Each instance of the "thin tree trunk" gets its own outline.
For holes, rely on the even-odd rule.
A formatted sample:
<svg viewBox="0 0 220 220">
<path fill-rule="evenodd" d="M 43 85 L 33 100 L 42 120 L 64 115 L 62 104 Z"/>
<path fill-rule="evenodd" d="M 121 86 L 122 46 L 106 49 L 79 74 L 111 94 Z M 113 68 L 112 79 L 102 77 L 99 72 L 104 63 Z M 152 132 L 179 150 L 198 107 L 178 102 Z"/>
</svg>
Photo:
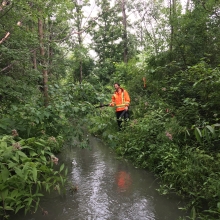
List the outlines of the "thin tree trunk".
<svg viewBox="0 0 220 220">
<path fill-rule="evenodd" d="M 46 64 L 47 64 L 45 55 L 44 38 L 43 21 L 43 19 L 39 18 L 38 21 L 38 32 L 39 36 L 40 50 L 41 61 L 40 61 L 42 66 L 43 82 L 43 87 L 44 101 L 44 105 L 45 107 L 48 106 L 49 102 L 48 87 L 48 75 L 47 68 Z"/>
<path fill-rule="evenodd" d="M 52 38 L 52 28 L 53 24 L 49 16 L 48 17 L 48 27 L 49 31 L 48 42 L 48 66 L 51 67 L 52 62 L 52 58 L 53 50 L 51 46 Z M 51 68 L 47 69 L 48 73 L 48 77 L 51 77 L 52 73 L 51 72 Z"/>
<path fill-rule="evenodd" d="M 127 32 L 127 18 L 126 14 L 125 7 L 126 0 L 121 0 L 122 15 L 123 17 L 123 35 L 122 39 L 123 37 L 124 47 L 124 62 L 127 63 L 128 61 L 128 47 L 127 43 L 128 45 Z"/>
<path fill-rule="evenodd" d="M 79 4 L 76 0 L 76 4 L 77 20 L 77 30 L 79 49 L 78 47 L 79 53 L 80 55 L 81 53 L 81 51 L 80 51 L 82 47 L 82 39 L 81 24 L 81 19 L 80 15 L 81 11 L 80 5 L 81 3 L 79 0 Z M 80 84 L 82 83 L 83 77 L 82 59 L 82 58 L 81 54 L 79 58 L 80 72 Z"/>
<path fill-rule="evenodd" d="M 172 54 L 173 48 L 174 32 L 175 32 L 174 27 L 174 21 L 176 13 L 176 0 L 170 0 L 170 19 L 171 29 L 170 44 L 169 49 L 171 53 Z M 170 57 L 170 61 L 172 61 L 172 55 Z"/>
<path fill-rule="evenodd" d="M 171 1 L 173 0 L 170 0 L 170 17 L 171 29 L 170 42 L 169 48 L 170 52 L 172 52 L 172 48 L 173 38 L 173 31 L 172 18 L 172 5 Z"/>
<path fill-rule="evenodd" d="M 80 85 L 82 83 L 83 77 L 83 73 L 82 62 L 82 58 L 80 54 L 79 60 L 80 58 L 79 62 L 80 68 Z M 79 33 L 80 31 L 79 30 L 81 29 L 78 29 L 78 35 L 79 49 L 80 50 L 81 50 L 82 42 L 82 40 L 81 33 Z M 78 52 L 82 53 L 80 51 Z"/>
<path fill-rule="evenodd" d="M 34 50 L 33 53 L 33 58 L 32 59 L 33 63 L 33 67 L 36 71 L 37 69 L 37 59 L 36 50 Z"/>
<path fill-rule="evenodd" d="M 190 0 L 187 0 L 186 7 L 186 11 L 190 10 L 189 9 L 189 6 Z"/>
</svg>

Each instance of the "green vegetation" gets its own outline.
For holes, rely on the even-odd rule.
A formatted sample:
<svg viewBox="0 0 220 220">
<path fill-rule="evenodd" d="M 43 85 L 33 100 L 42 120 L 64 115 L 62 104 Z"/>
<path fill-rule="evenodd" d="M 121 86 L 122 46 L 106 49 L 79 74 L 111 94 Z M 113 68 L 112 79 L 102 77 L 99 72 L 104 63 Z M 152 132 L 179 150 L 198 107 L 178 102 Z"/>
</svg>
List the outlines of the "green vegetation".
<svg viewBox="0 0 220 220">
<path fill-rule="evenodd" d="M 16 214 L 20 209 L 24 209 L 25 213 L 31 210 L 36 211 L 39 205 L 40 197 L 43 196 L 42 191 L 43 190 L 50 192 L 51 189 L 56 190 L 60 192 L 60 187 L 66 182 L 65 175 L 67 174 L 67 170 L 64 172 L 64 164 L 61 165 L 57 171 L 54 170 L 53 165 L 58 163 L 58 158 L 53 155 L 51 151 L 52 146 L 58 144 L 58 140 L 52 137 L 47 140 L 34 138 L 22 139 L 19 141 L 14 140 L 13 136 L 8 136 L 4 135 L 0 140 L 1 170 L 1 177 L 0 175 L 1 182 L 0 186 L 1 192 L 1 212 L 6 219 L 8 216 L 8 211 L 14 211 Z M 18 134 L 14 131 L 14 137 Z"/>
<path fill-rule="evenodd" d="M 218 1 L 210 0 L 203 1 L 195 0 L 188 0 L 186 5 L 182 6 L 179 0 L 170 0 L 166 5 L 163 0 L 153 1 L 116 1 L 114 5 L 104 1 L 96 1 L 96 7 L 99 7 L 98 14 L 86 13 L 90 5 L 88 1 L 76 1 L 64 0 L 61 5 L 57 0 L 40 1 L 34 2 L 5 0 L 0 3 L 0 103 L 0 216 L 7 219 L 12 211 L 16 213 L 20 210 L 35 212 L 40 206 L 40 198 L 44 193 L 54 190 L 62 192 L 65 188 L 67 169 L 58 160 L 58 154 L 67 141 L 75 146 L 86 147 L 88 141 L 82 137 L 85 126 L 92 134 L 100 136 L 122 157 L 128 158 L 137 166 L 153 171 L 161 180 L 160 193 L 165 194 L 174 191 L 190 200 L 186 209 L 192 210 L 191 219 L 220 219 L 220 192 L 219 188 L 220 172 L 220 117 L 219 113 L 220 105 L 219 99 L 220 93 L 220 35 L 219 5 Z M 123 87 L 127 89 L 131 97 L 130 121 L 126 123 L 124 132 L 117 132 L 114 110 L 107 107 L 95 108 L 98 104 L 110 102 L 114 82 L 120 82 Z M 89 56 L 91 51 L 94 51 L 93 57 Z M 146 87 L 142 79 L 146 78 Z"/>
<path fill-rule="evenodd" d="M 197 213 L 199 219 L 215 219 L 220 215 L 219 202 L 219 182 L 220 174 L 219 170 L 220 160 L 219 144 L 220 138 L 220 129 L 218 109 L 220 104 L 217 100 L 216 92 L 218 94 L 220 86 L 219 76 L 219 68 L 211 69 L 207 63 L 202 61 L 196 65 L 191 67 L 183 71 L 176 72 L 176 74 L 168 75 L 170 66 L 164 67 L 161 78 L 155 79 L 155 75 L 160 74 L 160 70 L 150 71 L 146 71 L 147 87 L 143 89 L 142 77 L 135 68 L 133 74 L 134 78 L 139 78 L 139 82 L 134 84 L 135 79 L 131 77 L 127 82 L 132 99 L 131 106 L 131 120 L 125 123 L 125 129 L 123 132 L 115 133 L 117 128 L 114 116 L 110 109 L 104 109 L 98 114 L 91 119 L 90 131 L 97 135 L 101 135 L 118 154 L 120 156 L 125 157 L 133 161 L 134 165 L 140 167 L 153 171 L 161 179 L 161 187 L 159 191 L 164 194 L 174 191 L 190 200 L 187 208 L 192 209 L 194 214 Z M 174 67 L 178 69 L 178 64 L 173 63 Z"/>
</svg>

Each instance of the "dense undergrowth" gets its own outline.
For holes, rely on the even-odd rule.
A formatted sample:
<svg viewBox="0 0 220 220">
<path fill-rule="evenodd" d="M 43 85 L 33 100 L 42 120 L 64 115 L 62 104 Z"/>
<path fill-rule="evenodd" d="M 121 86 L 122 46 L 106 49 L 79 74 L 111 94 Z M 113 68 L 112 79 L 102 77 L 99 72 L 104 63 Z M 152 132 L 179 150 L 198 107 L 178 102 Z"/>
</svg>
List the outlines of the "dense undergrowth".
<svg viewBox="0 0 220 220">
<path fill-rule="evenodd" d="M 127 65 L 117 64 L 111 83 L 118 81 L 129 91 L 131 97 L 130 120 L 126 123 L 122 132 L 118 132 L 114 111 L 111 107 L 94 108 L 99 103 L 109 103 L 113 87 L 96 85 L 86 82 L 79 84 L 68 83 L 50 86 L 50 105 L 43 107 L 41 97 L 35 96 L 34 102 L 27 97 L 23 100 L 3 102 L 1 107 L 0 130 L 0 164 L 2 172 L 0 176 L 1 200 L 1 216 L 8 217 L 11 212 L 17 212 L 22 209 L 33 212 L 40 207 L 44 213 L 45 210 L 40 205 L 40 198 L 43 194 L 42 191 L 62 190 L 66 180 L 65 176 L 67 172 L 64 165 L 59 164 L 56 153 L 60 152 L 65 141 L 70 141 L 78 146 L 86 147 L 87 143 L 83 138 L 83 126 L 88 125 L 91 133 L 102 137 L 116 151 L 119 156 L 128 158 L 137 166 L 153 171 L 161 181 L 160 193 L 164 194 L 174 191 L 186 198 L 189 202 L 186 209 L 192 211 L 191 219 L 218 219 L 220 215 L 219 181 L 220 175 L 220 158 L 219 145 L 220 141 L 219 106 L 218 98 L 220 93 L 219 68 L 212 68 L 203 61 L 182 71 L 178 63 L 172 63 L 165 67 L 150 67 L 144 63 L 140 65 L 138 61 L 132 60 Z M 143 75 L 147 80 L 147 86 L 143 86 Z M 168 74 L 172 68 L 173 74 Z M 11 99 L 15 98 L 11 93 Z M 18 190 L 21 184 L 21 191 Z"/>
<path fill-rule="evenodd" d="M 117 132 L 117 127 L 115 119 L 114 110 L 107 108 L 103 108 L 98 110 L 90 116 L 90 129 L 91 133 L 102 136 L 117 153 L 120 156 L 130 159 L 135 165 L 152 171 L 160 178 L 161 182 L 160 193 L 164 194 L 174 191 L 186 198 L 189 202 L 186 209 L 191 210 L 192 214 L 189 218 L 194 219 L 220 219 L 220 196 L 219 192 L 220 166 L 220 154 L 219 147 L 220 139 L 219 108 L 218 95 L 220 91 L 219 68 L 212 69 L 203 61 L 197 65 L 190 67 L 184 71 L 178 69 L 178 64 L 170 64 L 171 66 L 163 69 L 163 73 L 159 74 L 161 70 L 159 67 L 153 71 L 152 70 L 145 73 L 147 80 L 147 87 L 144 89 L 141 82 L 143 71 L 139 69 L 139 77 L 137 71 L 133 69 L 135 74 L 130 76 L 131 79 L 126 81 L 126 85 L 131 96 L 130 121 L 126 123 L 123 132 Z M 172 67 L 178 72 L 170 76 L 167 71 Z"/>
<path fill-rule="evenodd" d="M 57 191 L 59 193 L 65 193 L 67 183 L 66 180 L 67 170 L 64 164 L 60 164 L 57 154 L 62 151 L 62 148 L 67 141 L 75 146 L 82 147 L 88 147 L 87 141 L 83 139 L 83 120 L 77 120 L 86 114 L 91 107 L 91 104 L 81 101 L 86 92 L 90 93 L 94 92 L 91 86 L 84 85 L 85 89 L 82 86 L 71 84 L 65 85 L 65 89 L 60 90 L 59 85 L 51 86 L 50 90 L 52 99 L 49 106 L 45 107 L 41 105 L 41 98 L 36 98 L 38 93 L 35 93 L 36 102 L 31 101 L 25 100 L 21 102 L 10 104 L 10 102 L 3 103 L 0 109 L 1 113 L 0 122 L 0 166 L 1 170 L 0 177 L 0 216 L 4 219 L 11 218 L 9 214 L 24 210 L 25 213 L 30 212 L 34 213 L 39 207 L 44 215 L 48 214 L 40 204 L 40 198 L 47 192 Z"/>
<path fill-rule="evenodd" d="M 1 21 L 0 34 L 0 150 L 0 216 L 7 218 L 10 213 L 23 209 L 33 211 L 39 208 L 40 190 L 58 190 L 65 181 L 65 169 L 57 160 L 56 154 L 61 151 L 64 143 L 68 140 L 76 146 L 86 147 L 87 143 L 83 138 L 83 127 L 89 125 L 91 133 L 102 136 L 120 156 L 129 158 L 135 165 L 151 170 L 161 178 L 160 192 L 165 193 L 173 189 L 190 200 L 188 207 L 192 211 L 191 219 L 220 219 L 219 171 L 219 148 L 220 70 L 219 65 L 220 53 L 220 36 L 219 2 L 215 0 L 188 0 L 185 8 L 182 1 L 173 0 L 166 4 L 161 1 L 124 1 L 120 5 L 116 0 L 112 5 L 107 1 L 96 1 L 94 6 L 85 1 L 79 2 L 66 0 L 61 3 L 57 1 L 45 1 L 7 1 L 3 0 L 0 6 Z M 112 90 L 110 86 L 117 81 L 130 92 L 131 100 L 131 117 L 123 132 L 118 133 L 113 108 L 93 108 L 100 103 L 110 102 Z M 92 12 L 95 8 L 99 9 L 94 18 Z M 18 191 L 20 184 L 22 194 Z"/>
</svg>

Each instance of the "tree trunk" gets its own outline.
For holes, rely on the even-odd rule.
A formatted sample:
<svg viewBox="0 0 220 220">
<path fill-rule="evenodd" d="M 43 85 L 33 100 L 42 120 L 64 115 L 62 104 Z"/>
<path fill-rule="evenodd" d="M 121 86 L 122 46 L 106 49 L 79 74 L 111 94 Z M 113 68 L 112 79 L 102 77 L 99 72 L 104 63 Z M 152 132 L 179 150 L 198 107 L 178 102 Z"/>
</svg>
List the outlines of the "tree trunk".
<svg viewBox="0 0 220 220">
<path fill-rule="evenodd" d="M 36 50 L 34 50 L 33 53 L 33 59 L 32 57 L 33 65 L 33 69 L 37 70 L 37 59 Z"/>
<path fill-rule="evenodd" d="M 126 14 L 125 7 L 126 0 L 121 0 L 122 15 L 123 17 L 123 36 L 122 36 L 124 44 L 124 62 L 127 63 L 128 61 L 128 47 L 127 43 L 128 45 L 127 32 L 127 18 Z"/>
<path fill-rule="evenodd" d="M 80 54 L 79 60 L 80 58 L 79 62 L 80 68 L 80 85 L 82 83 L 83 77 L 83 73 L 82 62 L 82 58 Z M 82 37 L 80 31 L 79 30 L 81 29 L 78 28 L 78 36 L 79 50 L 81 50 L 82 42 Z M 81 53 L 81 51 L 78 52 Z"/>
<path fill-rule="evenodd" d="M 39 18 L 38 21 L 38 32 L 39 36 L 40 50 L 40 54 L 41 58 L 40 62 L 42 67 L 43 81 L 43 87 L 44 101 L 44 105 L 45 107 L 48 106 L 49 102 L 48 87 L 48 79 L 47 64 L 45 55 L 44 38 L 43 21 L 43 19 Z"/>
<path fill-rule="evenodd" d="M 49 34 L 48 39 L 48 59 L 47 63 L 48 61 L 48 66 L 51 67 L 52 61 L 53 50 L 51 46 L 52 38 L 52 28 L 53 24 L 49 16 L 48 17 L 48 26 L 49 32 L 48 36 Z M 47 69 L 48 73 L 48 77 L 51 77 L 52 73 L 51 72 L 51 68 L 49 68 Z"/>
<path fill-rule="evenodd" d="M 170 44 L 169 49 L 171 53 L 169 54 L 172 54 L 173 49 L 174 31 L 175 33 L 174 26 L 174 21 L 176 13 L 176 0 L 170 0 L 170 19 L 171 31 L 170 40 Z M 170 57 L 170 61 L 172 61 L 172 55 Z"/>
<path fill-rule="evenodd" d="M 78 51 L 79 49 L 78 53 L 80 54 L 79 58 L 80 72 L 80 84 L 82 83 L 83 77 L 82 59 L 81 53 L 82 43 L 82 39 L 81 24 L 82 21 L 80 16 L 81 12 L 80 0 L 79 3 L 76 1 L 76 5 L 77 19 L 77 27 L 78 43 L 79 44 Z"/>
<path fill-rule="evenodd" d="M 186 7 L 186 11 L 190 10 L 189 9 L 189 6 L 190 0 L 187 0 Z"/>
</svg>

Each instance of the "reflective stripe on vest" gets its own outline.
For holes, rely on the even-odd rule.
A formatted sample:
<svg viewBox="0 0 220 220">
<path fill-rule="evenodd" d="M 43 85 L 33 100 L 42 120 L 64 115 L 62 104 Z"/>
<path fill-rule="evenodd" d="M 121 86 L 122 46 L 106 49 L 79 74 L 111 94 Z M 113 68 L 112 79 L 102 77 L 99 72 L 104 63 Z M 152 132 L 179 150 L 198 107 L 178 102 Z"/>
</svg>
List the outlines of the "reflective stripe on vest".
<svg viewBox="0 0 220 220">
<path fill-rule="evenodd" d="M 122 104 L 116 105 L 116 109 L 117 108 L 125 107 L 126 105 L 124 99 L 124 90 L 122 93 Z"/>
</svg>

